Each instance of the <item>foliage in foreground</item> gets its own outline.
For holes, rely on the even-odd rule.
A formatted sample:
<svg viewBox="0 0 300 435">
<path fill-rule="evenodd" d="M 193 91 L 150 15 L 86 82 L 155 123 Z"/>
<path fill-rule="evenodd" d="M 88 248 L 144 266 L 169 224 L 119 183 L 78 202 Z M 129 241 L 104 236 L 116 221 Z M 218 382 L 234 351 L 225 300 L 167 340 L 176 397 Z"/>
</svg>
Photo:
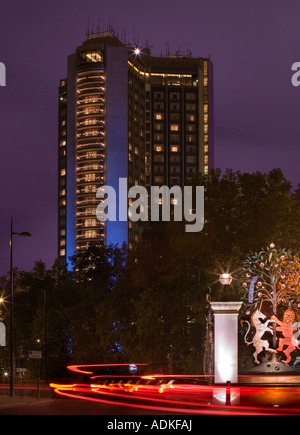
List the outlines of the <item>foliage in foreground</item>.
<svg viewBox="0 0 300 435">
<path fill-rule="evenodd" d="M 205 227 L 200 233 L 184 233 L 184 223 L 179 222 L 145 223 L 142 241 L 129 251 L 125 247 L 112 246 L 98 249 L 92 248 L 83 255 L 73 258 L 73 273 L 66 270 L 58 272 L 57 263 L 48 271 L 42 261 L 36 262 L 31 272 L 15 270 L 15 306 L 14 313 L 15 351 L 17 358 L 21 355 L 28 355 L 28 351 L 41 349 L 46 355 L 46 364 L 44 368 L 50 376 L 62 375 L 67 364 L 84 364 L 122 362 L 148 362 L 153 369 L 181 373 L 198 373 L 202 371 L 202 361 L 205 343 L 207 295 L 214 300 L 240 299 L 239 289 L 234 280 L 232 286 L 224 290 L 218 282 L 218 274 L 228 270 L 233 271 L 240 268 L 245 258 L 273 242 L 278 246 L 287 246 L 295 251 L 300 251 L 300 195 L 299 190 L 291 194 L 291 184 L 285 180 L 280 170 L 274 170 L 267 174 L 245 174 L 228 171 L 223 175 L 217 169 L 204 176 L 200 174 L 193 184 L 205 186 Z M 3 292 L 9 297 L 9 283 L 7 277 L 1 279 Z M 0 355 L 3 366 L 8 365 L 8 352 L 5 347 Z M 8 311 L 3 307 L 1 316 L 5 324 L 9 324 Z"/>
</svg>

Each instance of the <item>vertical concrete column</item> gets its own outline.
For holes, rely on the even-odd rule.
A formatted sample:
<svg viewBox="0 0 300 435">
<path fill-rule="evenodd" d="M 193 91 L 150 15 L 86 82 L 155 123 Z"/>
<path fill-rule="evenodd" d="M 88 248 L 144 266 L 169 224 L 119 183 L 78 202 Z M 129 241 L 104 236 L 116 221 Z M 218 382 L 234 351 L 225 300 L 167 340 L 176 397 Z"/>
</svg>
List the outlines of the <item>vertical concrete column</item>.
<svg viewBox="0 0 300 435">
<path fill-rule="evenodd" d="M 232 383 L 237 383 L 238 377 L 238 314 L 243 302 L 211 302 L 211 307 L 214 313 L 214 367 L 215 383 L 226 383 L 229 381 Z"/>
</svg>

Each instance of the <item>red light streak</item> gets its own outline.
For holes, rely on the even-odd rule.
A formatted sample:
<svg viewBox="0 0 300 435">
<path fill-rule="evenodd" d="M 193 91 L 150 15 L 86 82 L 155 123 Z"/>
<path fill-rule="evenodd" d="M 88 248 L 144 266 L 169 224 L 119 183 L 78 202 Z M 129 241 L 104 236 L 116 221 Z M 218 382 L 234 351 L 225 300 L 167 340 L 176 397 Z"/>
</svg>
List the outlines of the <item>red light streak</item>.
<svg viewBox="0 0 300 435">
<path fill-rule="evenodd" d="M 208 385 L 197 383 L 204 376 L 196 375 L 172 375 L 152 374 L 134 378 L 130 375 L 122 375 L 100 375 L 90 376 L 91 381 L 99 380 L 99 384 L 49 384 L 52 389 L 58 394 L 76 399 L 87 400 L 117 406 L 161 412 L 200 414 L 244 414 L 263 415 L 292 413 L 299 414 L 300 388 L 284 387 L 237 385 L 230 387 L 231 405 L 224 404 L 227 390 L 226 386 Z M 88 374 L 93 374 L 95 370 L 89 371 L 89 368 L 130 366 L 127 364 L 99 364 L 97 365 L 80 365 L 68 366 L 74 372 Z M 127 378 L 136 380 L 136 382 L 127 381 Z M 190 379 L 195 383 L 189 383 Z"/>
<path fill-rule="evenodd" d="M 211 414 L 216 415 L 214 414 L 224 415 L 228 413 L 238 415 L 243 414 L 264 415 L 268 415 L 272 414 L 273 408 L 266 409 L 265 412 L 254 412 L 262 409 L 258 407 L 244 408 L 246 407 L 234 407 L 232 411 L 227 406 L 206 404 L 201 404 L 202 407 L 208 407 L 205 409 L 201 409 L 183 408 L 168 406 L 158 406 L 138 404 L 134 404 L 126 402 L 111 400 L 107 400 L 96 398 L 76 395 L 68 393 L 56 388 L 54 391 L 58 394 L 71 398 L 85 400 L 102 403 L 115 406 L 122 406 L 130 408 L 149 410 L 159 412 L 169 412 L 179 414 L 179 413 L 196 414 L 202 414 L 207 415 Z M 161 404 L 166 403 L 174 404 L 178 405 L 187 404 L 186 402 L 178 402 L 161 400 Z M 79 389 L 79 391 L 85 392 L 87 391 L 83 389 Z M 198 402 L 196 405 L 200 405 Z"/>
</svg>

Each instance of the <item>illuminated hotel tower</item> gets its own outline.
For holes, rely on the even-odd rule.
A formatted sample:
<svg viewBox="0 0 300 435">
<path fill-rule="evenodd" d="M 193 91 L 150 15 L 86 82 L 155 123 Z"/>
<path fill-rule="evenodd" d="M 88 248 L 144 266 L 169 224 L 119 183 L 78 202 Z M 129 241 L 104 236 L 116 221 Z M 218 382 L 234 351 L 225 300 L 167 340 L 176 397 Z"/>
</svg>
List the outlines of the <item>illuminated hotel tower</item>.
<svg viewBox="0 0 300 435">
<path fill-rule="evenodd" d="M 129 188 L 135 185 L 184 185 L 198 172 L 207 173 L 213 166 L 213 66 L 210 59 L 176 55 L 152 57 L 148 48 L 140 51 L 135 47 L 123 44 L 111 31 L 88 35 L 87 39 L 68 59 L 68 74 L 66 79 L 60 81 L 59 93 L 58 220 L 58 256 L 60 265 L 65 265 L 69 257 L 92 246 L 126 243 L 130 248 L 141 236 L 141 226 L 130 221 L 98 222 L 96 215 L 96 208 L 100 201 L 96 196 L 97 189 L 102 185 L 114 186 L 118 196 L 119 178 L 127 178 Z"/>
</svg>

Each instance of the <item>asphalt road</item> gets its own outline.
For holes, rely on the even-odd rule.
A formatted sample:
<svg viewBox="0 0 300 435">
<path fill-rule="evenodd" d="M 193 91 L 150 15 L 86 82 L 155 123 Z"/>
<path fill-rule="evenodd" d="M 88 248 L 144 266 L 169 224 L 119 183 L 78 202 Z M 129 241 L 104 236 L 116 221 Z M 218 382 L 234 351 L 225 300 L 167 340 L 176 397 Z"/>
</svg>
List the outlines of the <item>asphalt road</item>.
<svg viewBox="0 0 300 435">
<path fill-rule="evenodd" d="M 144 409 L 132 408 L 124 406 L 112 405 L 97 402 L 87 401 L 82 399 L 60 398 L 42 398 L 38 399 L 30 397 L 15 397 L 13 398 L 0 396 L 0 415 L 17 415 L 22 416 L 52 415 L 87 416 L 92 415 L 102 417 L 99 421 L 100 425 L 106 425 L 106 422 L 120 416 L 131 416 L 130 418 L 135 419 L 150 418 L 150 416 L 159 416 L 156 418 L 164 418 L 181 419 L 192 418 L 199 422 L 203 415 L 207 415 L 204 408 L 202 415 L 196 415 L 190 416 L 183 413 L 173 413 L 165 411 L 156 411 Z M 224 414 L 236 414 L 236 410 L 234 406 L 228 406 Z M 293 412 L 283 412 L 283 415 L 291 414 L 294 415 L 300 415 L 296 408 Z M 239 411 L 238 413 L 243 415 L 254 414 L 245 408 L 244 412 Z M 256 410 L 255 415 L 266 414 L 262 408 L 261 411 Z M 270 414 L 281 414 L 279 407 Z M 19 424 L 16 419 L 13 424 Z"/>
<path fill-rule="evenodd" d="M 8 397 L 0 397 L 0 415 L 172 415 L 172 413 L 164 412 L 155 412 L 153 411 L 128 408 L 121 406 L 110 405 L 78 399 L 56 398 L 43 398 L 39 399 L 22 397 L 16 397 L 12 398 Z"/>
</svg>

